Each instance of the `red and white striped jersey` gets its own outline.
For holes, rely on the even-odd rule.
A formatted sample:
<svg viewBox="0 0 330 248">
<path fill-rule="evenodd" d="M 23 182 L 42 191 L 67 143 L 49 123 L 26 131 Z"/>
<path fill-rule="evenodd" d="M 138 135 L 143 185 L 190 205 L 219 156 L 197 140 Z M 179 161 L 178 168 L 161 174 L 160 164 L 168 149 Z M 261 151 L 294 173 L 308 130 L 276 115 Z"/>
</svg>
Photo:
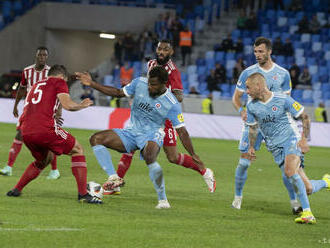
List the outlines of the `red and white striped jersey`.
<svg viewBox="0 0 330 248">
<path fill-rule="evenodd" d="M 166 85 L 166 87 L 170 89 L 171 91 L 176 90 L 183 90 L 183 89 L 180 72 L 179 71 L 174 63 L 170 58 L 169 60 L 166 64 L 162 65 L 168 73 L 168 81 Z M 157 66 L 157 60 L 155 59 L 148 61 L 148 74 L 150 70 L 151 69 L 155 66 Z"/>
<path fill-rule="evenodd" d="M 20 85 L 26 87 L 27 87 L 27 92 L 29 92 L 32 87 L 36 82 L 47 79 L 48 75 L 48 72 L 50 68 L 48 65 L 45 65 L 43 69 L 41 71 L 37 71 L 35 68 L 35 64 L 34 64 L 27 67 L 22 71 L 22 75 Z"/>
</svg>

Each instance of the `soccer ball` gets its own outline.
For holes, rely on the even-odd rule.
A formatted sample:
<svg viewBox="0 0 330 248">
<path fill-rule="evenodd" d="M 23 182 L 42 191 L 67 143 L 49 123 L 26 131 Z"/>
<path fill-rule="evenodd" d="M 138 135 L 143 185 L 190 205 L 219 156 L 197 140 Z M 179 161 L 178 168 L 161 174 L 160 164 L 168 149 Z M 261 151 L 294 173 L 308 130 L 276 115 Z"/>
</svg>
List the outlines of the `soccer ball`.
<svg viewBox="0 0 330 248">
<path fill-rule="evenodd" d="M 103 198 L 103 191 L 104 191 L 101 185 L 93 181 L 87 183 L 87 190 L 90 195 L 100 198 L 100 199 Z"/>
</svg>

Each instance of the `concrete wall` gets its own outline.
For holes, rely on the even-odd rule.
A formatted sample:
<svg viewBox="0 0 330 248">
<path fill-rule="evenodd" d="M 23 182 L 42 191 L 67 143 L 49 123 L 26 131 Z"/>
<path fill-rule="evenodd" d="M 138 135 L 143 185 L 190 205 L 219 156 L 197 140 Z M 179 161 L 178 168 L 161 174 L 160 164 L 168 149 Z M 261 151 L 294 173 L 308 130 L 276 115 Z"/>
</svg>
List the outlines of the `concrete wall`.
<svg viewBox="0 0 330 248">
<path fill-rule="evenodd" d="M 113 47 L 114 41 L 107 39 L 99 39 L 98 33 L 94 32 L 84 31 L 56 30 L 52 29 L 46 31 L 46 42 L 51 53 L 49 57 L 49 64 L 62 64 L 67 65 L 69 72 L 77 71 L 88 70 L 101 63 L 105 60 L 110 57 L 113 52 Z"/>
<path fill-rule="evenodd" d="M 138 8 L 126 7 L 81 4 L 59 3 L 41 3 L 30 11 L 0 32 L 0 52 L 1 56 L 0 65 L 0 74 L 8 72 L 12 69 L 22 69 L 33 62 L 36 48 L 41 45 L 49 47 L 51 52 L 50 63 L 62 63 L 67 65 L 70 69 L 74 70 L 82 68 L 90 68 L 94 67 L 106 57 L 110 55 L 113 45 L 108 41 L 99 39 L 91 32 L 110 32 L 118 34 L 122 34 L 128 31 L 137 34 L 141 32 L 145 27 L 152 27 L 159 14 L 168 11 L 163 9 Z"/>
</svg>

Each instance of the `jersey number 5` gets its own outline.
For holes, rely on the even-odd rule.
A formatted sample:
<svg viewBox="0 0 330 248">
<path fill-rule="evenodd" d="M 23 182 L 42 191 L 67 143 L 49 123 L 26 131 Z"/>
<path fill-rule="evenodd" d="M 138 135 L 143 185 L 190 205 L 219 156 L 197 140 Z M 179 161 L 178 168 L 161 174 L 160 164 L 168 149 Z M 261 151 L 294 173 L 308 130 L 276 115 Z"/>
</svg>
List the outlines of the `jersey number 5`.
<svg viewBox="0 0 330 248">
<path fill-rule="evenodd" d="M 42 83 L 39 83 L 36 87 L 33 92 L 34 97 L 32 98 L 32 102 L 33 104 L 37 104 L 41 101 L 43 92 L 42 89 L 40 89 L 41 86 L 46 85 L 46 82 Z"/>
</svg>

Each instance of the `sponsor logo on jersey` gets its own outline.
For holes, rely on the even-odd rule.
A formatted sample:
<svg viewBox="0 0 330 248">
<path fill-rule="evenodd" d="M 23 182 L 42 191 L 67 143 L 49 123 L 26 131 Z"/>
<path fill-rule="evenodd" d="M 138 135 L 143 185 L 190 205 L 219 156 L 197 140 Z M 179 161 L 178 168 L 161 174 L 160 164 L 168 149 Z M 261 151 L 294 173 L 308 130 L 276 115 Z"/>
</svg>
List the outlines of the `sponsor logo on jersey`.
<svg viewBox="0 0 330 248">
<path fill-rule="evenodd" d="M 158 110 L 159 109 L 161 108 L 161 104 L 160 103 L 156 103 L 155 106 Z"/>
<path fill-rule="evenodd" d="M 295 110 L 298 111 L 302 108 L 302 105 L 296 101 L 292 104 L 292 105 Z"/>
<path fill-rule="evenodd" d="M 279 109 L 275 106 L 272 106 L 272 111 L 275 112 Z"/>
<path fill-rule="evenodd" d="M 267 115 L 266 117 L 262 119 L 262 122 L 265 123 L 275 123 L 275 116 Z"/>
<path fill-rule="evenodd" d="M 140 102 L 138 105 L 139 108 L 149 113 L 154 109 L 149 105 L 151 104 L 147 103 Z"/>
<path fill-rule="evenodd" d="M 181 121 L 181 123 L 184 122 L 184 119 L 182 114 L 179 114 L 177 117 L 180 123 Z"/>
</svg>

